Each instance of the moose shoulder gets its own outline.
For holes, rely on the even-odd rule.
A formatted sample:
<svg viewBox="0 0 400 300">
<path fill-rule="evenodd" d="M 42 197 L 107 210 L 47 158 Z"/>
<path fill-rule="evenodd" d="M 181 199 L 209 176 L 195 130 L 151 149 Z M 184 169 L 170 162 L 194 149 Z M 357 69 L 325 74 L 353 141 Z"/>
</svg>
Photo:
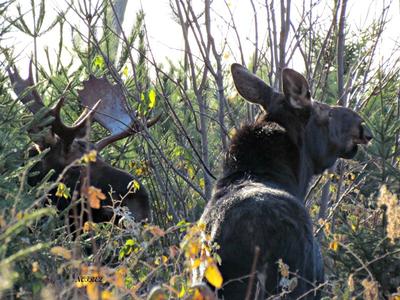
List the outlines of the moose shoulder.
<svg viewBox="0 0 400 300">
<path fill-rule="evenodd" d="M 255 123 L 242 126 L 233 137 L 223 164 L 223 173 L 215 187 L 213 196 L 207 205 L 200 221 L 206 223 L 213 240 L 220 245 L 219 254 L 222 260 L 221 271 L 225 283 L 219 295 L 226 299 L 245 299 L 256 248 L 260 250 L 256 262 L 256 280 L 251 288 L 252 298 L 263 299 L 282 292 L 280 272 L 277 263 L 279 259 L 289 266 L 290 277 L 297 277 L 297 286 L 287 295 L 291 300 L 302 296 L 306 299 L 320 299 L 320 288 L 318 284 L 324 282 L 323 262 L 318 242 L 314 239 L 311 219 L 304 205 L 304 199 L 309 181 L 313 175 L 319 174 L 334 164 L 337 158 L 351 158 L 357 153 L 357 144 L 366 144 L 372 137 L 368 128 L 362 125 L 363 120 L 357 113 L 347 108 L 331 106 L 311 100 L 308 83 L 302 75 L 291 69 L 284 69 L 282 73 L 283 93 L 276 92 L 259 78 L 240 65 L 234 63 L 231 69 L 235 85 L 241 96 L 250 102 L 260 105 L 265 112 L 257 118 Z"/>
<path fill-rule="evenodd" d="M 60 112 L 64 102 L 64 98 L 60 99 L 54 107 L 50 109 L 46 108 L 39 94 L 34 87 L 31 62 L 28 80 L 24 80 L 20 77 L 16 69 L 9 68 L 9 76 L 19 100 L 35 115 L 40 114 L 48 121 L 43 125 L 31 126 L 29 132 L 30 136 L 34 137 L 35 145 L 30 152 L 31 157 L 42 151 L 47 151 L 40 161 L 32 167 L 28 181 L 29 185 L 35 185 L 42 181 L 46 174 L 53 169 L 53 174 L 50 179 L 54 181 L 59 179 L 66 189 L 71 191 L 69 197 L 65 195 L 57 195 L 56 189 L 50 192 L 50 200 L 60 211 L 73 206 L 71 200 L 74 191 L 78 192 L 76 198 L 90 198 L 90 193 L 96 193 L 96 197 L 103 198 L 99 205 L 88 205 L 85 201 L 75 203 L 75 208 L 70 210 L 68 214 L 72 228 L 80 227 L 85 221 L 90 219 L 95 222 L 107 222 L 112 220 L 115 215 L 114 207 L 127 207 L 136 221 L 143 221 L 150 218 L 150 205 L 148 196 L 144 187 L 130 174 L 117 168 L 113 167 L 102 159 L 98 152 L 111 143 L 138 132 L 142 127 L 130 112 L 122 92 L 117 86 L 110 84 L 106 78 L 99 79 L 91 77 L 84 84 L 84 89 L 78 93 L 86 109 L 72 127 L 63 123 Z M 93 118 L 111 132 L 111 135 L 104 138 L 96 143 L 91 143 L 84 138 Z M 158 117 L 147 122 L 147 126 L 151 126 L 158 121 Z M 81 161 L 84 156 L 90 157 L 83 165 Z M 43 128 L 47 126 L 48 130 L 43 135 Z M 128 122 L 123 129 L 123 122 Z M 134 181 L 136 188 L 131 188 Z M 79 218 L 82 214 L 83 218 Z"/>
</svg>

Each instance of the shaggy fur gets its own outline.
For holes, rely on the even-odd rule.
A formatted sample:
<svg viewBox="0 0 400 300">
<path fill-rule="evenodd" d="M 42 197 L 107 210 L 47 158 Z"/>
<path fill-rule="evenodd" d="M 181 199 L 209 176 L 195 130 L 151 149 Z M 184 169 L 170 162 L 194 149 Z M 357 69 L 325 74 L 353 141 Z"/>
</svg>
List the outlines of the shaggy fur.
<svg viewBox="0 0 400 300">
<path fill-rule="evenodd" d="M 310 219 L 301 199 L 295 197 L 299 180 L 300 153 L 298 148 L 291 140 L 284 129 L 275 123 L 267 121 L 267 117 L 263 116 L 261 120 L 252 125 L 244 125 L 236 134 L 232 141 L 224 163 L 223 176 L 217 182 L 213 197 L 206 207 L 201 221 L 206 223 L 214 241 L 221 245 L 230 245 L 220 249 L 219 254 L 222 260 L 221 271 L 225 282 L 250 275 L 255 248 L 260 247 L 260 255 L 257 262 L 258 277 L 262 280 L 261 287 L 264 291 L 260 293 L 265 297 L 279 292 L 279 282 L 280 278 L 277 266 L 278 259 L 289 265 L 289 269 L 307 280 L 298 280 L 298 285 L 291 297 L 296 298 L 312 287 L 308 282 L 323 282 L 323 263 L 318 244 L 314 239 Z M 244 299 L 248 283 L 247 277 L 227 284 L 221 294 L 226 299 Z"/>
<path fill-rule="evenodd" d="M 259 78 L 240 65 L 232 64 L 231 71 L 237 91 L 248 101 L 260 105 L 266 112 L 253 124 L 243 126 L 233 138 L 223 165 L 223 175 L 217 182 L 212 199 L 208 203 L 200 221 L 206 224 L 213 240 L 221 246 L 218 252 L 222 260 L 221 269 L 225 284 L 219 292 L 220 296 L 228 300 L 245 300 L 248 287 L 252 293 L 250 299 L 263 299 L 282 292 L 282 282 L 277 263 L 279 259 L 289 266 L 292 278 L 297 278 L 297 285 L 292 285 L 292 289 L 285 294 L 288 299 L 320 299 L 320 289 L 314 289 L 324 280 L 323 263 L 318 243 L 314 238 L 310 217 L 304 205 L 304 199 L 311 176 L 320 173 L 334 164 L 337 158 L 351 158 L 357 153 L 357 144 L 366 144 L 373 137 L 368 128 L 362 126 L 363 119 L 352 110 L 341 107 L 334 107 L 311 100 L 308 83 L 302 75 L 291 69 L 282 70 L 283 93 L 276 92 Z M 256 263 L 257 280 L 249 287 L 249 275 L 257 246 L 260 250 Z"/>
<path fill-rule="evenodd" d="M 143 221 L 150 218 L 150 204 L 148 195 L 145 188 L 141 184 L 137 191 L 128 193 L 128 184 L 136 179 L 130 174 L 114 167 L 103 161 L 99 155 L 97 155 L 96 161 L 90 163 L 89 171 L 90 185 L 100 189 L 107 199 L 101 201 L 101 205 L 100 209 L 91 208 L 93 222 L 97 223 L 102 222 L 109 222 L 114 215 L 113 207 L 126 206 L 132 214 L 136 221 Z M 31 186 L 37 185 L 51 169 L 55 171 L 50 180 L 55 181 L 63 170 L 74 160 L 80 158 L 85 152 L 86 144 L 78 140 L 73 141 L 72 145 L 68 146 L 66 151 L 62 140 L 59 140 L 57 144 L 50 147 L 49 152 L 44 156 L 42 160 L 32 167 L 28 181 Z M 72 191 L 76 191 L 80 194 L 82 184 L 87 170 L 86 166 L 75 166 L 68 169 L 61 181 Z M 58 211 L 63 211 L 71 206 L 71 199 L 67 199 L 55 196 L 56 188 L 50 192 L 50 202 L 57 207 Z M 74 212 L 72 208 L 68 213 L 71 226 L 71 231 L 75 231 Z M 85 212 L 82 219 L 77 220 L 81 224 L 88 220 L 88 216 Z M 76 207 L 77 217 L 81 214 L 81 206 L 79 203 Z M 30 153 L 31 157 L 37 154 L 37 149 L 31 149 Z M 114 222 L 118 222 L 119 218 L 117 217 Z"/>
</svg>

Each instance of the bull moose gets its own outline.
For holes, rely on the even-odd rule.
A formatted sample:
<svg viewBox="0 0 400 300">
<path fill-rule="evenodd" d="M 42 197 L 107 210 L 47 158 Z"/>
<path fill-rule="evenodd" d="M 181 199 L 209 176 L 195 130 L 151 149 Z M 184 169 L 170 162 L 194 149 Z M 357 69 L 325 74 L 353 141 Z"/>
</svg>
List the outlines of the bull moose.
<svg viewBox="0 0 400 300">
<path fill-rule="evenodd" d="M 276 294 L 283 293 L 287 299 L 319 299 L 321 296 L 320 285 L 324 280 L 323 262 L 318 241 L 314 237 L 311 219 L 304 203 L 308 184 L 313 175 L 319 174 L 333 165 L 338 158 L 350 159 L 355 156 L 359 144 L 367 144 L 372 138 L 371 132 L 363 123 L 363 119 L 355 112 L 347 108 L 329 105 L 312 100 L 308 83 L 302 75 L 289 68 L 282 70 L 283 93 L 275 91 L 262 80 L 239 64 L 233 64 L 231 68 L 234 83 L 240 95 L 251 103 L 260 105 L 263 111 L 254 123 L 241 126 L 233 137 L 223 163 L 223 172 L 216 184 L 212 198 L 207 205 L 199 222 L 205 223 L 213 241 L 220 245 L 218 252 L 222 262 L 220 269 L 225 283 L 219 292 L 221 297 L 228 300 L 263 299 Z M 282 278 L 278 263 L 279 259 L 287 265 L 292 277 L 297 277 L 297 284 L 285 293 L 282 289 Z"/>
<path fill-rule="evenodd" d="M 33 186 L 41 182 L 49 171 L 54 170 L 50 180 L 54 181 L 60 179 L 66 189 L 78 192 L 77 199 L 91 192 L 86 189 L 92 187 L 102 200 L 99 205 L 89 206 L 83 201 L 68 213 L 72 228 L 80 228 L 84 222 L 90 219 L 94 222 L 106 222 L 112 220 L 115 207 L 127 207 L 137 222 L 150 218 L 150 202 L 145 188 L 130 174 L 117 168 L 113 167 L 101 158 L 98 152 L 111 143 L 140 131 L 143 127 L 130 111 L 125 98 L 119 86 L 110 84 L 106 78 L 96 78 L 92 76 L 84 84 L 84 88 L 78 92 L 79 98 L 86 108 L 73 126 L 68 126 L 63 123 L 60 113 L 64 102 L 64 96 L 50 109 L 46 108 L 42 99 L 35 87 L 32 74 L 32 62 L 29 68 L 29 77 L 25 80 L 21 78 L 15 67 L 8 69 L 9 76 L 19 100 L 34 114 L 40 114 L 44 111 L 43 118 L 47 116 L 50 121 L 48 125 L 50 129 L 46 134 L 41 134 L 35 141 L 35 146 L 30 151 L 31 157 L 47 149 L 47 153 L 31 168 L 28 183 Z M 95 143 L 87 142 L 85 136 L 92 118 L 110 131 L 111 135 L 106 137 Z M 71 196 L 57 194 L 56 189 L 50 191 L 50 199 L 59 211 L 71 207 Z M 38 126 L 31 126 L 29 132 L 32 137 L 43 129 Z M 85 164 L 79 163 L 86 153 L 91 153 L 93 157 Z M 146 126 L 150 127 L 158 121 L 159 117 L 148 121 Z M 135 181 L 135 189 L 129 186 Z M 83 218 L 75 218 L 82 214 Z"/>
</svg>

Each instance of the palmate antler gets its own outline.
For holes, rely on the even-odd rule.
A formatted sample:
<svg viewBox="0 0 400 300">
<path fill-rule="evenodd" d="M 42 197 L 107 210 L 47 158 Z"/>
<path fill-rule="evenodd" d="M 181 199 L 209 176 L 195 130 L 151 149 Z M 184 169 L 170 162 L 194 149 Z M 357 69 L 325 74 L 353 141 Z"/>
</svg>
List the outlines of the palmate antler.
<svg viewBox="0 0 400 300">
<path fill-rule="evenodd" d="M 84 87 L 83 90 L 78 91 L 79 98 L 82 104 L 89 109 L 93 108 L 97 101 L 101 100 L 101 103 L 99 104 L 93 117 L 95 121 L 96 121 L 109 131 L 110 131 L 111 135 L 104 138 L 96 143 L 95 147 L 99 151 L 111 143 L 129 136 L 141 131 L 144 125 L 141 125 L 136 118 L 135 114 L 129 106 L 121 89 L 118 85 L 112 85 L 105 77 L 97 78 L 91 75 L 88 80 L 83 83 Z M 161 115 L 159 115 L 154 118 L 146 122 L 146 126 L 150 127 L 157 123 Z"/>
<path fill-rule="evenodd" d="M 32 73 L 32 61 L 30 61 L 29 68 L 29 75 L 27 79 L 22 79 L 14 65 L 7 67 L 7 71 L 15 93 L 19 98 L 19 99 L 33 114 L 37 113 L 40 109 L 44 107 L 43 101 L 37 91 L 34 87 L 35 86 Z"/>
<path fill-rule="evenodd" d="M 29 74 L 27 79 L 22 79 L 14 65 L 7 68 L 7 69 L 10 80 L 13 86 L 13 90 L 20 100 L 35 116 L 41 109 L 45 108 L 44 102 L 35 87 L 32 72 L 32 60 L 29 66 Z M 48 115 L 54 116 L 54 121 L 51 123 L 52 131 L 68 143 L 72 143 L 73 140 L 78 137 L 82 137 L 86 131 L 86 121 L 90 119 L 99 103 L 95 103 L 92 110 L 84 112 L 79 118 L 79 122 L 77 122 L 72 126 L 68 126 L 63 123 L 60 115 L 62 106 L 63 106 L 65 98 L 61 97 L 59 101 L 49 110 Z M 63 94 L 70 88 L 70 84 L 68 84 Z"/>
<path fill-rule="evenodd" d="M 88 80 L 83 83 L 84 88 L 78 92 L 80 100 L 85 109 L 75 122 L 73 126 L 67 126 L 62 121 L 60 113 L 65 100 L 63 96 L 49 111 L 49 115 L 53 115 L 52 131 L 69 144 L 76 138 L 82 137 L 86 131 L 86 121 L 92 118 L 109 131 L 112 134 L 102 139 L 95 144 L 95 148 L 99 151 L 111 143 L 129 136 L 141 131 L 144 126 L 150 127 L 157 123 L 161 115 L 147 121 L 146 125 L 142 125 L 135 117 L 135 113 L 131 110 L 121 89 L 118 85 L 112 85 L 105 77 L 98 79 L 91 75 Z M 19 99 L 34 115 L 45 106 L 43 101 L 36 89 L 32 74 L 32 62 L 30 62 L 29 71 L 29 75 L 27 79 L 23 80 L 14 66 L 8 68 L 8 72 L 13 88 Z M 68 85 L 63 94 L 70 89 L 70 85 Z"/>
</svg>

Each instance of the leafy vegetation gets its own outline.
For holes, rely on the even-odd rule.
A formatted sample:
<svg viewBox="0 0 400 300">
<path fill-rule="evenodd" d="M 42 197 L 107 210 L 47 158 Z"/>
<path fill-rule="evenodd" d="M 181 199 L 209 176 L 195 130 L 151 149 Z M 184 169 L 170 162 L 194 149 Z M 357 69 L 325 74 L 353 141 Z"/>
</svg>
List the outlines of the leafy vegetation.
<svg viewBox="0 0 400 300">
<path fill-rule="evenodd" d="M 54 18 L 48 16 L 49 0 L 33 0 L 21 9 L 19 1 L 7 0 L 0 5 L 0 185 L 0 297 L 7 299 L 213 299 L 209 287 L 200 284 L 192 286 L 193 275 L 201 268 L 212 287 L 220 288 L 224 283 L 218 269 L 219 259 L 202 224 L 196 223 L 212 190 L 212 185 L 219 172 L 219 163 L 229 144 L 230 137 L 241 122 L 251 120 L 257 115 L 257 108 L 243 105 L 243 101 L 234 90 L 229 72 L 230 59 L 236 56 L 275 87 L 279 87 L 280 65 L 288 65 L 294 60 L 293 53 L 301 53 L 305 67 L 304 72 L 311 82 L 314 98 L 332 104 L 338 99 L 344 99 L 340 103 L 361 112 L 374 134 L 373 143 L 367 148 L 361 148 L 355 160 L 339 163 L 325 174 L 316 178 L 310 189 L 306 203 L 315 222 L 315 231 L 322 243 L 326 274 L 324 293 L 325 299 L 400 299 L 400 206 L 398 197 L 400 190 L 399 132 L 400 128 L 399 59 L 381 61 L 376 52 L 386 25 L 388 7 L 383 7 L 381 15 L 354 35 L 347 34 L 342 53 L 336 47 L 340 37 L 339 12 L 346 11 L 345 0 L 332 2 L 330 25 L 325 29 L 312 25 L 320 19 L 314 6 L 304 7 L 302 22 L 287 28 L 283 19 L 279 23 L 286 38 L 279 42 L 279 29 L 271 17 L 265 41 L 255 36 L 253 53 L 233 53 L 239 41 L 227 40 L 217 43 L 217 30 L 209 24 L 222 17 L 210 8 L 213 4 L 206 0 L 198 7 L 191 1 L 170 1 L 171 13 L 182 29 L 182 39 L 186 44 L 180 61 L 154 62 L 146 28 L 146 11 L 138 11 L 130 34 L 117 25 L 123 21 L 126 5 L 125 1 L 73 1 Z M 32 116 L 21 104 L 13 92 L 7 69 L 12 63 L 21 69 L 28 67 L 19 64 L 19 55 L 12 46 L 6 46 L 7 39 L 17 32 L 34 43 L 32 57 L 37 89 L 49 106 L 56 101 L 69 84 L 63 118 L 69 125 L 81 112 L 77 92 L 89 75 L 104 76 L 122 87 L 139 120 L 162 113 L 161 121 L 153 127 L 116 143 L 102 151 L 101 156 L 113 165 L 135 175 L 148 191 L 152 204 L 152 220 L 145 225 L 136 222 L 127 214 L 118 225 L 85 223 L 82 235 L 76 238 L 68 232 L 64 212 L 58 212 L 46 203 L 48 193 L 56 187 L 60 197 L 71 198 L 72 191 L 58 181 L 50 182 L 51 173 L 36 186 L 30 186 L 27 181 L 31 167 L 42 158 L 45 152 L 33 157 L 29 155 L 33 137 L 27 132 L 33 125 L 45 121 L 41 115 Z M 38 38 L 50 31 L 58 31 L 57 60 L 52 60 L 46 49 L 44 57 L 38 54 Z M 284 18 L 292 18 L 287 10 L 273 1 L 260 7 L 270 16 L 279 16 L 275 9 L 284 11 Z M 108 134 L 100 125 L 93 124 L 89 139 L 97 140 Z M 94 188 L 86 199 L 99 206 L 104 195 Z M 281 260 L 279 265 L 283 277 L 288 278 L 287 289 L 293 288 L 290 271 Z M 224 20 L 235 34 L 235 20 L 233 14 Z M 92 158 L 89 152 L 81 160 L 87 164 Z M 68 62 L 64 64 L 61 58 L 68 50 Z M 81 26 L 71 23 L 71 17 L 81 21 Z M 341 56 L 345 58 L 343 68 L 339 67 Z M 394 49 L 394 57 L 399 57 L 399 49 Z M 345 84 L 340 88 L 340 76 Z M 138 183 L 132 182 L 133 188 L 138 188 Z M 232 13 L 229 2 L 226 9 Z"/>
</svg>

